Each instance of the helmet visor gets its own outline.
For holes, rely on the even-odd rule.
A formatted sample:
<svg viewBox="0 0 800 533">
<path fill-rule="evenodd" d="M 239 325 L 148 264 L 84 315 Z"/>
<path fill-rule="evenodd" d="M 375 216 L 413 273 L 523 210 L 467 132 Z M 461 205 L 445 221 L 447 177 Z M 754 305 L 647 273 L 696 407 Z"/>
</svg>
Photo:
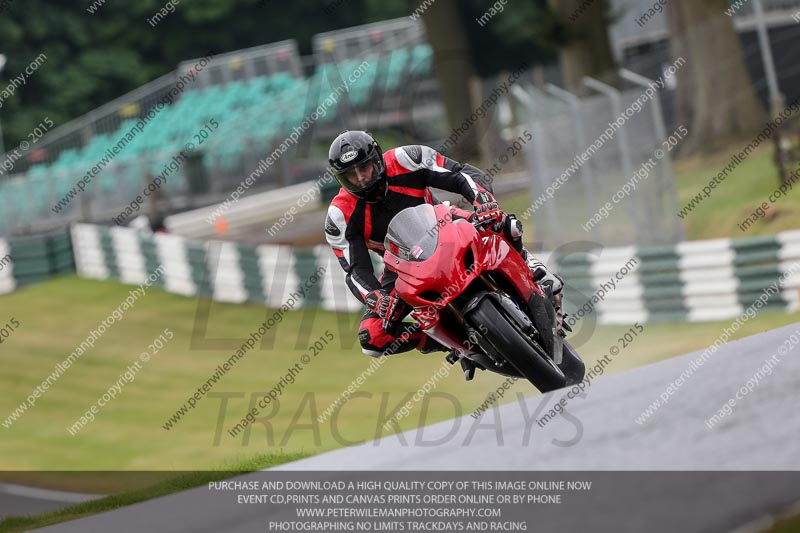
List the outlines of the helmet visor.
<svg viewBox="0 0 800 533">
<path fill-rule="evenodd" d="M 375 152 L 364 160 L 343 170 L 333 170 L 334 175 L 343 188 L 351 192 L 360 192 L 368 189 L 375 185 L 380 178 L 382 172 L 380 154 Z"/>
</svg>

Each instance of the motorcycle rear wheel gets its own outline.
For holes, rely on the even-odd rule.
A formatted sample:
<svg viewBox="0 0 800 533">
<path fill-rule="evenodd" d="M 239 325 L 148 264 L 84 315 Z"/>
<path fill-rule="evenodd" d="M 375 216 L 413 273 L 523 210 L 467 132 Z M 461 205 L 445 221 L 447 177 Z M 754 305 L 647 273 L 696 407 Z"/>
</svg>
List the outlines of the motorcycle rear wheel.
<svg viewBox="0 0 800 533">
<path fill-rule="evenodd" d="M 500 355 L 539 390 L 544 393 L 564 387 L 567 383 L 567 379 L 562 371 L 544 351 L 544 349 L 519 329 L 515 322 L 501 306 L 491 298 L 485 298 L 469 313 L 467 318 L 474 328 L 478 328 L 482 325 L 486 326 L 481 335 L 491 344 L 496 353 Z"/>
</svg>

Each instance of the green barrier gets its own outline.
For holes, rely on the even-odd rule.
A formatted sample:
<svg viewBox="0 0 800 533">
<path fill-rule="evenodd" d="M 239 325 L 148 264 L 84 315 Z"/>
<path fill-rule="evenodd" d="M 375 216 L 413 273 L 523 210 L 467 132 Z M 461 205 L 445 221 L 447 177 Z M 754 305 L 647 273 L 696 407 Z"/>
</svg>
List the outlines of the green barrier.
<svg viewBox="0 0 800 533">
<path fill-rule="evenodd" d="M 39 282 L 60 274 L 75 272 L 75 267 L 69 230 L 63 230 L 56 233 L 40 236 L 12 238 L 8 240 L 9 254 L 13 263 L 13 273 L 17 287 L 28 285 Z"/>
</svg>

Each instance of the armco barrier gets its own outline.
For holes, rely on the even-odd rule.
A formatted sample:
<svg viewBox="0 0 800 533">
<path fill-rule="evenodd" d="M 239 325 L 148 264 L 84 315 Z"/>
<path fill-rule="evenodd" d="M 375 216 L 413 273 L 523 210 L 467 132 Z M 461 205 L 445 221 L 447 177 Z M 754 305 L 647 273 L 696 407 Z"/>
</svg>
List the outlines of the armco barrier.
<svg viewBox="0 0 800 533">
<path fill-rule="evenodd" d="M 162 263 L 166 269 L 159 282 L 167 291 L 188 296 L 206 296 L 218 301 L 234 303 L 254 303 L 271 307 L 279 307 L 320 267 L 324 268 L 323 280 L 306 291 L 302 306 L 320 306 L 326 310 L 347 311 L 359 311 L 362 306 L 350 293 L 338 262 L 326 245 L 313 248 L 295 248 L 283 245 L 265 245 L 250 247 L 227 241 L 195 241 L 171 234 L 144 235 L 128 228 L 79 224 L 72 227 L 75 262 L 79 276 L 98 279 L 118 278 L 126 283 L 139 284 Z"/>
<path fill-rule="evenodd" d="M 800 308 L 800 231 L 789 231 L 770 236 L 734 240 L 728 239 L 683 242 L 674 246 L 611 248 L 591 252 L 573 253 L 555 259 L 555 265 L 567 282 L 565 297 L 567 312 L 573 314 L 590 300 L 600 323 L 627 323 L 659 320 L 686 321 L 710 321 L 736 317 L 763 294 L 764 290 L 781 280 L 778 293 L 769 299 L 767 306 L 792 311 Z M 610 286 L 610 281 L 633 257 L 637 264 L 616 283 L 616 287 L 597 297 L 602 285 Z"/>
<path fill-rule="evenodd" d="M 566 279 L 566 309 L 572 315 L 588 301 L 599 322 L 623 324 L 652 321 L 711 321 L 737 317 L 769 287 L 779 282 L 767 305 L 788 311 L 800 309 L 800 231 L 789 231 L 770 236 L 734 240 L 726 239 L 684 242 L 674 246 L 609 248 L 552 257 L 545 253 L 539 256 Z M 188 296 L 207 296 L 215 300 L 234 303 L 248 302 L 278 308 L 313 273 L 324 266 L 323 280 L 308 291 L 302 304 L 337 311 L 360 311 L 363 306 L 349 293 L 339 263 L 326 245 L 306 249 L 272 244 L 250 247 L 227 241 L 195 241 L 171 234 L 144 235 L 128 228 L 78 224 L 71 228 L 75 267 L 80 276 L 98 279 L 117 279 L 130 284 L 139 284 L 162 263 L 166 269 L 158 282 L 167 291 Z M 12 255 L 20 254 L 20 263 L 15 256 L 12 272 L 0 271 L 0 291 L 6 292 L 16 284 L 32 282 L 62 270 L 71 270 L 68 249 L 70 240 L 62 234 L 23 244 L 11 242 Z M 0 252 L 9 248 L 7 243 L 0 241 Z M 375 260 L 376 272 L 382 268 L 381 260 Z M 608 281 L 619 275 L 612 289 Z"/>
<path fill-rule="evenodd" d="M 61 232 L 41 236 L 0 239 L 0 294 L 8 293 L 20 287 L 41 281 L 56 275 L 75 271 L 70 233 L 66 230 Z"/>
</svg>

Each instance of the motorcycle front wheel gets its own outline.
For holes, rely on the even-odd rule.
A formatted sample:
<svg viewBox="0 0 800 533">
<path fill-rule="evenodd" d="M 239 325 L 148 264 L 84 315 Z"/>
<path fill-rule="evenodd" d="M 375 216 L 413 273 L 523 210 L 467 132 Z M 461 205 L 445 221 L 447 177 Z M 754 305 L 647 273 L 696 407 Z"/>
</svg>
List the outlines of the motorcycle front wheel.
<svg viewBox="0 0 800 533">
<path fill-rule="evenodd" d="M 479 329 L 480 325 L 484 325 L 482 336 L 492 347 L 497 355 L 502 357 L 539 390 L 544 393 L 564 387 L 567 383 L 567 379 L 561 370 L 538 343 L 522 330 L 518 324 L 502 306 L 492 298 L 484 298 L 469 313 L 467 319 L 474 328 Z"/>
</svg>

